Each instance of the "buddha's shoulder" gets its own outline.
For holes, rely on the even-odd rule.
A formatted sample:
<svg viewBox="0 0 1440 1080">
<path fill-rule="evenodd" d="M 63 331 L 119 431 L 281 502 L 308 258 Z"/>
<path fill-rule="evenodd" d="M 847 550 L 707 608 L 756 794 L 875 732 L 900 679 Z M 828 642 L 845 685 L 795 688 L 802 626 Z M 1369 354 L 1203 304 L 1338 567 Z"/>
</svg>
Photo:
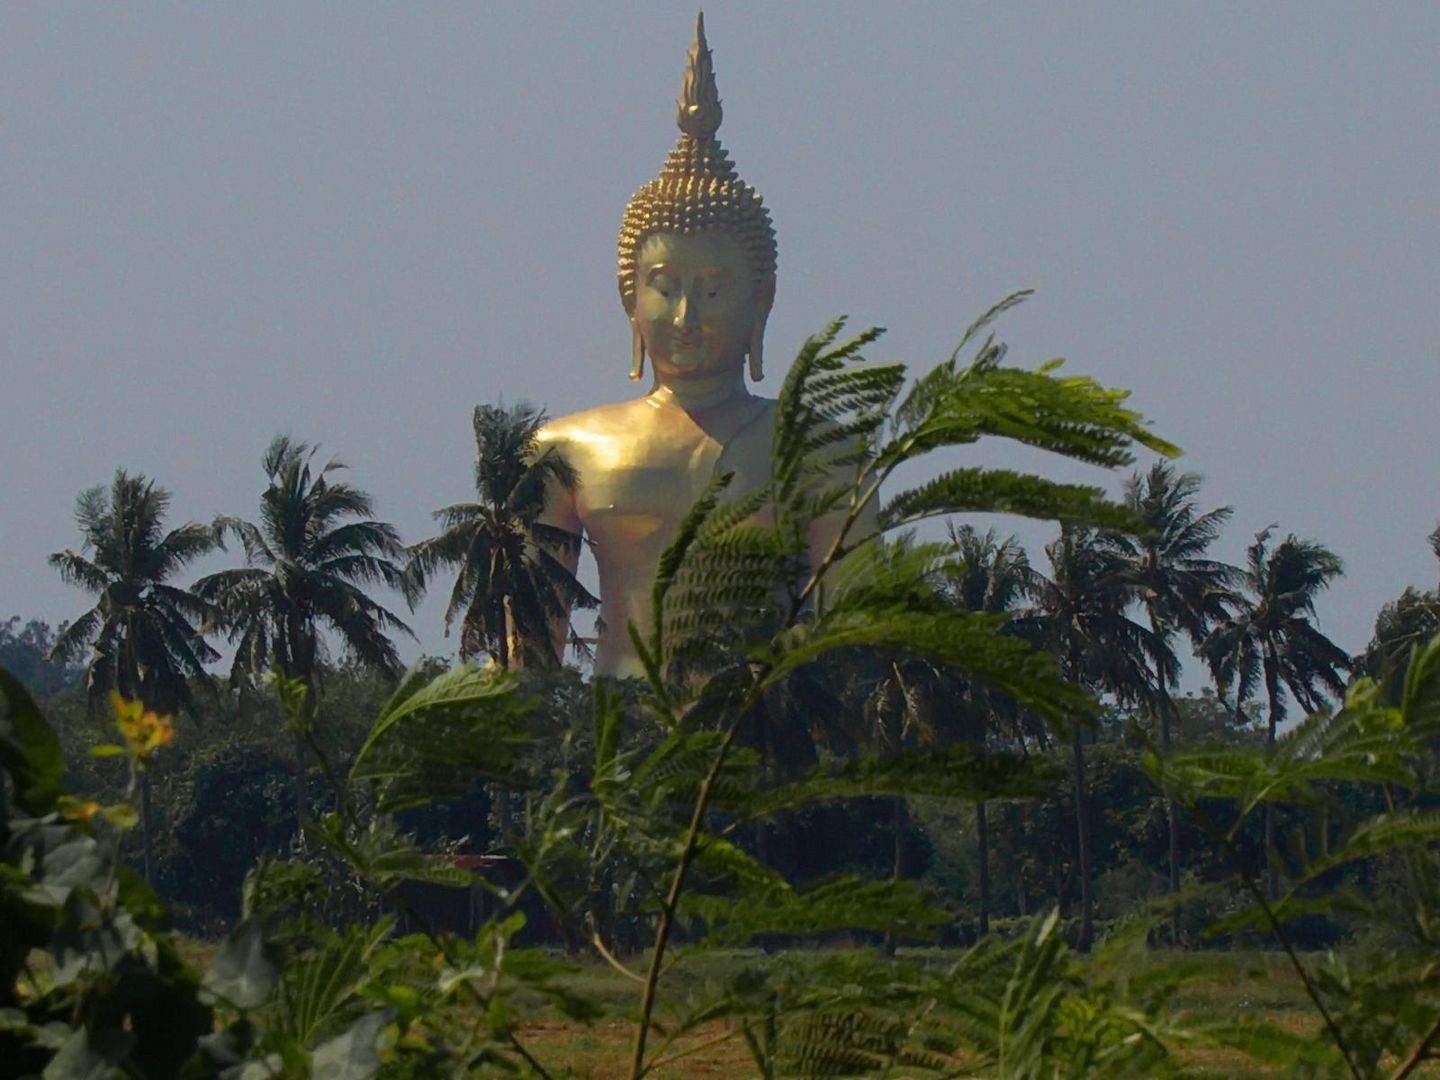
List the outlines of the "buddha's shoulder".
<svg viewBox="0 0 1440 1080">
<path fill-rule="evenodd" d="M 561 416 L 548 421 L 536 435 L 541 445 L 557 445 L 582 444 L 617 435 L 633 434 L 638 424 L 643 424 L 653 417 L 654 410 L 643 397 L 630 400 L 597 406 Z"/>
<path fill-rule="evenodd" d="M 561 416 L 547 422 L 537 434 L 539 445 L 578 450 L 614 439 L 632 441 L 661 422 L 661 414 L 649 398 L 641 397 L 625 401 L 602 405 Z M 748 439 L 768 434 L 773 422 L 777 403 L 774 399 L 751 397 L 739 421 L 739 428 L 729 438 L 742 437 Z"/>
</svg>

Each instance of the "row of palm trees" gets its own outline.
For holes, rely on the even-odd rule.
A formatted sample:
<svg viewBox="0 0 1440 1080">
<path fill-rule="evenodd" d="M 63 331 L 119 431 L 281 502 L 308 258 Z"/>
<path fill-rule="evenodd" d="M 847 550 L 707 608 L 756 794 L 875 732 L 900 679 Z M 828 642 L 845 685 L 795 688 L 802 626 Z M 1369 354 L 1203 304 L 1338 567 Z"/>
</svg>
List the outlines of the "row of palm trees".
<svg viewBox="0 0 1440 1080">
<path fill-rule="evenodd" d="M 1308 711 L 1344 689 L 1351 658 L 1315 627 L 1315 598 L 1343 572 L 1340 559 L 1321 545 L 1291 535 L 1275 544 L 1272 527 L 1259 532 L 1237 568 L 1207 554 L 1233 513 L 1229 506 L 1203 511 L 1199 505 L 1200 478 L 1162 462 L 1128 480 L 1123 499 L 1140 525 L 1132 534 L 1063 524 L 1057 539 L 1045 547 L 1046 569 L 1033 564 L 1016 540 L 964 527 L 950 531 L 962 571 L 944 586 L 950 601 L 968 610 L 1010 614 L 1006 630 L 1052 652 L 1066 677 L 1124 708 L 1149 717 L 1162 751 L 1169 751 L 1177 715 L 1173 694 L 1182 666 L 1178 645 L 1183 638 L 1206 664 L 1221 696 L 1241 715 L 1263 685 L 1269 746 L 1286 715 L 1285 690 Z M 911 716 L 950 717 L 949 731 L 931 732 L 933 738 L 1018 745 L 1047 736 L 1005 697 L 963 677 L 947 685 L 933 672 L 926 693 L 910 694 Z M 1074 724 L 1069 732 L 1080 893 L 1080 945 L 1087 946 L 1092 934 L 1090 813 L 1085 764 L 1085 728 Z M 988 824 L 983 803 L 976 806 L 981 932 L 988 921 Z M 1179 893 L 1179 824 L 1173 804 L 1167 802 L 1169 891 Z M 1266 881 L 1272 897 L 1279 888 L 1274 858 L 1267 858 Z M 1273 819 L 1266 817 L 1266 851 L 1274 851 Z M 949 697 L 949 708 L 920 701 Z"/>
<path fill-rule="evenodd" d="M 206 666 L 219 658 L 207 637 L 223 634 L 235 648 L 231 685 L 249 688 L 274 669 L 312 688 L 325 659 L 326 632 L 364 667 L 398 676 L 401 666 L 393 636 L 415 634 L 397 614 L 374 600 L 367 591 L 378 584 L 400 593 L 412 609 L 434 578 L 449 568 L 458 572 L 446 612 L 446 632 L 459 619 L 461 657 L 488 655 L 507 668 L 519 649 L 531 662 L 558 661 L 548 628 L 572 607 L 593 607 L 596 601 L 566 569 L 562 557 L 576 554 L 579 537 L 540 522 L 548 484 L 574 485 L 574 473 L 563 460 L 534 446 L 543 413 L 524 405 L 510 409 L 482 406 L 475 410 L 477 500 L 436 511 L 443 527 L 439 535 L 407 549 L 394 526 L 374 519 L 371 495 L 335 477 L 345 466 L 335 459 L 318 466 L 317 447 L 279 435 L 262 458 L 266 481 L 257 522 L 223 515 L 210 525 L 191 523 L 163 532 L 170 494 L 147 478 L 118 471 L 109 489 L 89 488 L 76 502 L 83 551 L 64 550 L 49 557 L 64 579 L 96 595 L 96 605 L 68 625 L 51 652 L 54 659 L 86 660 L 88 687 L 99 696 L 112 688 L 169 712 L 191 706 L 191 680 L 210 685 Z M 184 567 L 224 546 L 227 536 L 239 541 L 245 565 L 205 576 L 186 589 L 171 584 Z"/>
<path fill-rule="evenodd" d="M 243 692 L 274 670 L 304 686 L 312 719 L 329 639 L 363 665 L 394 677 L 401 670 L 394 636 L 414 634 L 403 619 L 369 595 L 377 585 L 397 591 L 411 607 L 438 575 L 455 573 L 445 615 L 447 635 L 458 622 L 461 657 L 488 655 L 499 665 L 556 663 L 569 611 L 597 603 L 569 571 L 581 539 L 542 521 L 547 492 L 577 480 L 563 460 L 536 447 L 542 412 L 521 405 L 474 410 L 476 500 L 438 510 L 439 534 L 407 549 L 393 526 L 374 519 L 370 495 L 338 478 L 341 462 L 317 463 L 317 448 L 281 435 L 262 459 L 266 478 L 258 522 L 229 517 L 163 531 L 170 495 L 145 478 L 119 472 L 110 488 L 83 492 L 76 507 L 84 548 L 50 557 L 62 576 L 97 596 L 95 605 L 67 627 L 53 649 L 56 659 L 84 659 L 93 699 L 112 689 L 166 711 L 191 708 L 193 687 L 215 688 L 207 669 L 220 655 L 207 639 L 222 634 L 235 649 L 229 682 Z M 960 527 L 951 532 L 961 569 L 944 586 L 948 601 L 972 610 L 1011 614 L 1008 630 L 1052 651 L 1068 678 L 1154 719 L 1162 750 L 1170 746 L 1182 637 L 1204 658 L 1223 696 L 1240 711 L 1264 686 L 1270 743 L 1285 715 L 1285 690 L 1307 710 L 1343 688 L 1350 659 L 1314 626 L 1314 598 L 1341 573 L 1341 560 L 1320 545 L 1291 536 L 1273 545 L 1271 528 L 1258 533 L 1241 568 L 1218 562 L 1206 554 L 1231 516 L 1230 508 L 1198 509 L 1199 478 L 1160 463 L 1127 483 L 1124 499 L 1144 526 L 1132 535 L 1066 524 L 1045 551 L 1049 572 L 1034 567 L 1016 540 Z M 867 709 L 880 746 L 921 735 L 982 741 L 1025 739 L 1025 717 L 977 681 L 892 658 L 874 687 Z M 1072 730 L 1083 944 L 1090 937 L 1090 848 L 1083 731 Z M 179 572 L 231 538 L 240 542 L 245 565 L 207 575 L 187 589 L 172 584 Z M 924 723 L 912 714 L 926 684 L 948 686 L 957 708 L 931 708 Z M 1178 822 L 1168 808 L 1170 889 L 1178 892 Z M 303 816 L 304 745 L 297 737 L 297 814 Z M 976 808 L 982 851 L 988 830 L 983 805 Z M 982 922 L 988 911 L 982 858 Z"/>
<path fill-rule="evenodd" d="M 256 522 L 230 516 L 164 530 L 171 494 L 146 477 L 118 471 L 110 487 L 88 489 L 76 501 L 82 549 L 57 552 L 49 560 L 66 581 L 94 595 L 95 604 L 67 626 L 50 651 L 53 660 L 85 662 L 87 691 L 97 707 L 111 690 L 167 713 L 195 709 L 194 690 L 217 691 L 207 667 L 221 657 L 209 639 L 222 635 L 235 649 L 228 682 L 237 693 L 251 691 L 273 671 L 304 687 L 308 723 L 315 716 L 328 639 L 339 644 L 358 664 L 391 677 L 402 673 L 395 635 L 414 636 L 409 624 L 370 595 L 377 585 L 399 592 L 411 608 L 441 570 L 458 569 L 446 616 L 447 629 L 459 617 L 461 657 L 485 654 L 507 667 L 517 646 L 531 663 L 558 662 L 549 633 L 550 622 L 564 615 L 558 596 L 581 608 L 596 603 L 556 556 L 574 553 L 578 538 L 540 523 L 547 484 L 574 484 L 574 475 L 558 457 L 536 452 L 535 437 L 544 415 L 524 405 L 510 409 L 482 406 L 475 410 L 477 500 L 436 512 L 444 527 L 436 537 L 407 549 L 393 525 L 375 519 L 371 495 L 337 477 L 345 467 L 340 461 L 317 462 L 318 448 L 283 435 L 275 438 L 262 459 L 266 481 Z M 186 566 L 224 546 L 227 537 L 239 541 L 245 564 L 207 575 L 185 589 L 174 583 Z M 296 730 L 296 818 L 304 818 L 305 742 Z M 142 810 L 144 859 L 148 876 L 150 853 L 148 811 Z M 141 795 L 148 802 L 148 776 Z"/>
</svg>

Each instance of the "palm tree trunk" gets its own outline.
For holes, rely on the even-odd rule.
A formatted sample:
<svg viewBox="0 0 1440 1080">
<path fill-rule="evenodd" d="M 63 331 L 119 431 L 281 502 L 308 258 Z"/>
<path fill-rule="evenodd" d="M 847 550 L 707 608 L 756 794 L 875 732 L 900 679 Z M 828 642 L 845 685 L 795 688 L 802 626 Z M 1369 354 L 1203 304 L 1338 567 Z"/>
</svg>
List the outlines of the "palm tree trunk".
<svg viewBox="0 0 1440 1080">
<path fill-rule="evenodd" d="M 502 843 L 508 844 L 513 828 L 513 817 L 509 790 L 501 784 L 494 784 L 491 789 L 491 799 L 495 814 L 498 829 L 501 834 Z"/>
<path fill-rule="evenodd" d="M 305 793 L 305 784 L 308 761 L 303 735 L 297 730 L 293 734 L 295 760 L 292 793 L 296 832 L 301 829 L 307 816 L 307 807 Z"/>
<path fill-rule="evenodd" d="M 501 843 L 505 845 L 509 844 L 514 825 L 509 789 L 499 783 L 490 786 L 491 799 Z M 512 660 L 510 645 L 511 639 L 512 623 L 509 600 L 507 596 L 503 601 L 503 630 L 496 643 L 495 663 L 501 671 L 509 672 Z"/>
<path fill-rule="evenodd" d="M 978 928 L 981 937 L 989 934 L 990 894 L 989 840 L 986 806 L 985 800 L 976 802 L 976 817 L 979 870 L 979 905 Z"/>
<path fill-rule="evenodd" d="M 1274 803 L 1266 801 L 1264 813 L 1264 839 L 1265 883 L 1266 899 L 1272 902 L 1277 899 L 1279 887 L 1275 841 Z M 1269 686 L 1269 708 L 1266 743 L 1267 756 L 1272 753 L 1275 745 L 1278 722 L 1278 687 Z"/>
<path fill-rule="evenodd" d="M 511 663 L 511 640 L 513 623 L 509 598 L 507 595 L 503 600 L 503 632 L 498 636 L 496 661 L 501 671 L 509 671 Z"/>
<path fill-rule="evenodd" d="M 1073 757 L 1081 909 L 1081 925 L 1076 947 L 1079 952 L 1089 952 L 1093 934 L 1093 922 L 1090 865 L 1090 846 L 1091 842 L 1088 793 L 1086 783 L 1081 724 L 1074 722 L 1071 729 L 1072 757 Z"/>
<path fill-rule="evenodd" d="M 1168 887 L 1171 898 L 1178 898 L 1180 888 L 1179 875 L 1179 832 L 1177 810 L 1173 799 L 1167 794 L 1165 798 L 1168 838 Z M 1157 707 L 1162 755 L 1168 760 L 1172 744 L 1171 719 L 1171 701 L 1166 683 L 1164 668 L 1158 661 L 1156 667 L 1157 695 Z M 1171 943 L 1179 946 L 1181 938 L 1181 917 L 1180 904 L 1176 899 L 1171 909 Z M 1152 633 L 1158 640 L 1161 630 L 1159 621 L 1152 612 L 1150 620 Z"/>
<path fill-rule="evenodd" d="M 306 787 L 309 764 L 309 753 L 305 735 L 306 729 L 313 734 L 318 713 L 317 686 L 313 673 L 303 674 L 304 690 L 302 715 L 299 719 L 300 727 L 294 731 L 295 757 L 295 770 L 293 793 L 297 833 L 301 828 L 310 815 Z"/>
<path fill-rule="evenodd" d="M 124 641 L 120 671 L 117 676 L 117 689 L 123 697 L 139 701 L 147 708 L 155 707 L 154 701 L 145 701 L 135 640 L 133 615 L 127 614 L 124 621 Z M 140 774 L 141 806 L 142 876 L 147 885 L 152 884 L 151 792 L 149 771 Z"/>
<path fill-rule="evenodd" d="M 304 729 L 312 730 L 318 712 L 316 663 L 318 650 L 313 625 L 308 625 L 304 612 L 292 605 L 285 615 L 285 633 L 284 652 L 278 664 L 285 678 L 300 681 L 304 687 L 300 716 L 294 719 L 293 739 L 295 755 L 292 795 L 294 804 L 295 827 L 298 834 L 309 815 L 306 796 L 306 777 L 308 769 L 308 756 Z"/>
</svg>

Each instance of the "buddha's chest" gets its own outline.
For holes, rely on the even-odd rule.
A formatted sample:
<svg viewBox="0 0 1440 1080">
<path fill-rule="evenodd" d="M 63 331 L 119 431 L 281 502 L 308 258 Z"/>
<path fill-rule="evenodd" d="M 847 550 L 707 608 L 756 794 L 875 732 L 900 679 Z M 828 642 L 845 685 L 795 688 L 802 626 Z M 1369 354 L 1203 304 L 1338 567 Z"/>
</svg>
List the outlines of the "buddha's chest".
<svg viewBox="0 0 1440 1080">
<path fill-rule="evenodd" d="M 589 445 L 577 463 L 581 482 L 577 494 L 577 506 L 584 530 L 598 544 L 668 544 L 682 518 L 718 475 L 734 471 L 731 491 L 744 491 L 763 481 L 769 474 L 770 431 L 768 423 L 728 430 L 712 424 L 708 429 L 686 418 L 657 416 Z"/>
</svg>

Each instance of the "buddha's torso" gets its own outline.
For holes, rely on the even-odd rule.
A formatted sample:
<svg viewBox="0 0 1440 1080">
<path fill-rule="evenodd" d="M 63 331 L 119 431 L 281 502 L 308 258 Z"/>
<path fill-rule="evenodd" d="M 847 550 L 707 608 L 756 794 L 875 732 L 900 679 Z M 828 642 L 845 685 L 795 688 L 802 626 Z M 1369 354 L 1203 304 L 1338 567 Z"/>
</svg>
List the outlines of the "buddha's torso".
<svg viewBox="0 0 1440 1080">
<path fill-rule="evenodd" d="M 586 534 L 598 565 L 601 618 L 606 628 L 597 649 L 596 667 L 602 674 L 627 675 L 640 672 L 626 628 L 631 621 L 648 630 L 651 589 L 661 553 L 672 541 L 681 520 L 715 476 L 734 471 L 731 492 L 742 492 L 766 480 L 770 470 L 774 401 L 745 394 L 708 408 L 688 410 L 655 395 L 574 413 L 551 422 L 540 434 L 541 446 L 554 446 L 577 471 L 580 483 L 573 493 L 553 492 L 545 517 L 556 525 Z"/>
</svg>

